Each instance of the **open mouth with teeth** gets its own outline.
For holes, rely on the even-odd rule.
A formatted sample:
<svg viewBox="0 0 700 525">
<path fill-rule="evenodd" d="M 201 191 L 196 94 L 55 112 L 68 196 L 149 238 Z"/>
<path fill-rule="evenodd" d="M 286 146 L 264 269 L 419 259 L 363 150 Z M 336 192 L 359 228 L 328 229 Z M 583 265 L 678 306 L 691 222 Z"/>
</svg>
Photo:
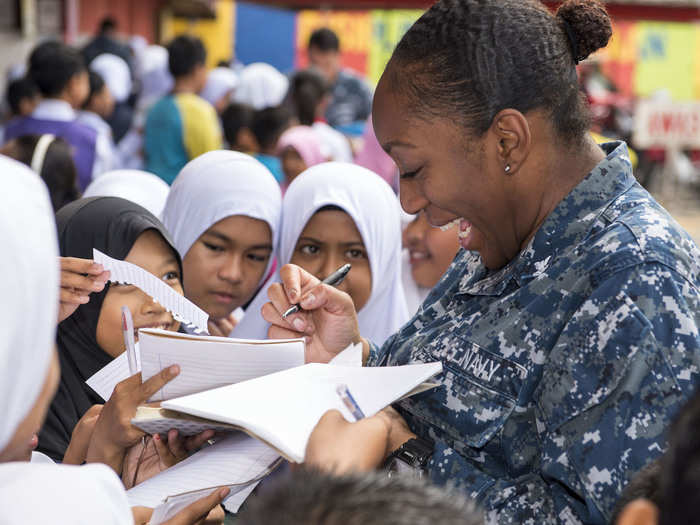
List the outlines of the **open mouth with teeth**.
<svg viewBox="0 0 700 525">
<path fill-rule="evenodd" d="M 135 340 L 138 340 L 138 330 L 141 329 L 156 329 L 167 330 L 171 327 L 172 323 L 163 323 L 159 324 L 155 324 L 142 326 L 134 329 L 134 334 Z"/>
</svg>

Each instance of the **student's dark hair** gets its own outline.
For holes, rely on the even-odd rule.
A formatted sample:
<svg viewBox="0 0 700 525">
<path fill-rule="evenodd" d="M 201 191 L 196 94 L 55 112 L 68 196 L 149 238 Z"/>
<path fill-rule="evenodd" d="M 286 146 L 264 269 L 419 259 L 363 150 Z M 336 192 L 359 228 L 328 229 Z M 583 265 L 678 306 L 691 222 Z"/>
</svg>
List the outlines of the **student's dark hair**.
<svg viewBox="0 0 700 525">
<path fill-rule="evenodd" d="M 90 105 L 92 98 L 100 93 L 105 87 L 105 83 L 103 77 L 99 73 L 89 70 L 89 78 L 90 90 L 89 95 L 84 102 L 83 107 L 86 108 Z"/>
<path fill-rule="evenodd" d="M 226 107 L 221 116 L 223 130 L 226 141 L 231 147 L 237 143 L 239 131 L 246 128 L 251 129 L 255 113 L 254 108 L 245 104 L 231 103 Z"/>
<path fill-rule="evenodd" d="M 22 100 L 28 98 L 33 98 L 39 96 L 39 92 L 34 82 L 26 76 L 21 78 L 13 80 L 8 84 L 6 92 L 6 99 L 9 107 L 14 115 L 18 115 L 21 109 L 20 105 Z"/>
<path fill-rule="evenodd" d="M 224 59 L 220 59 L 217 63 L 216 67 L 229 68 L 231 67 L 231 65 L 230 61 Z"/>
<path fill-rule="evenodd" d="M 86 68 L 83 58 L 79 51 L 62 43 L 54 41 L 49 41 L 38 45 L 31 54 L 29 60 L 28 76 L 34 81 L 42 95 L 48 97 L 58 96 L 66 87 L 71 79 L 76 75 L 85 72 Z"/>
<path fill-rule="evenodd" d="M 251 130 L 263 151 L 274 148 L 279 138 L 289 125 L 291 118 L 291 114 L 287 107 L 283 106 L 265 108 L 255 112 L 251 126 Z"/>
<path fill-rule="evenodd" d="M 339 476 L 302 470 L 289 476 L 251 500 L 249 505 L 236 521 L 242 525 L 266 525 L 274 523 L 289 525 L 476 525 L 484 523 L 483 517 L 474 504 L 453 490 L 431 486 L 423 482 L 404 477 L 388 477 L 385 473 L 377 472 Z"/>
<path fill-rule="evenodd" d="M 541 108 L 549 112 L 555 128 L 561 138 L 570 143 L 582 138 L 589 127 L 588 111 L 579 87 L 575 65 L 593 52 L 606 46 L 612 34 L 611 21 L 603 5 L 597 0 L 566 0 L 554 15 L 537 0 L 440 0 L 427 10 L 407 32 L 396 47 L 387 70 L 393 89 L 408 97 L 413 111 L 426 118 L 443 117 L 459 120 L 464 127 L 478 137 L 488 130 L 497 113 L 510 107 L 523 113 Z"/>
<path fill-rule="evenodd" d="M 660 525 L 675 525 L 683 523 L 697 523 L 700 512 L 700 502 L 697 497 L 700 492 L 700 435 L 698 431 L 700 427 L 700 390 L 697 390 L 689 402 L 683 407 L 670 427 L 668 448 L 661 460 L 661 486 Z"/>
<path fill-rule="evenodd" d="M 105 16 L 101 21 L 99 27 L 99 33 L 102 34 L 114 31 L 116 30 L 118 25 L 116 19 L 111 16 Z"/>
<path fill-rule="evenodd" d="M 660 500 L 661 496 L 660 492 L 661 488 L 661 462 L 658 458 L 636 473 L 623 490 L 615 506 L 610 524 L 615 524 L 626 506 L 635 500 L 642 498 L 650 501 L 659 507 L 661 504 Z"/>
<path fill-rule="evenodd" d="M 311 48 L 315 48 L 323 52 L 334 51 L 339 51 L 340 47 L 340 43 L 338 37 L 334 31 L 325 27 L 313 31 L 310 37 L 308 47 Z"/>
<path fill-rule="evenodd" d="M 286 102 L 298 118 L 300 124 L 305 125 L 312 125 L 316 117 L 316 110 L 323 99 L 330 91 L 330 86 L 322 75 L 318 72 L 314 70 L 309 69 L 300 71 L 294 74 L 291 79 Z"/>
<path fill-rule="evenodd" d="M 183 77 L 193 72 L 196 67 L 206 64 L 206 49 L 201 39 L 188 35 L 181 35 L 176 37 L 168 44 L 167 48 L 169 56 L 169 69 L 173 77 Z"/>
<path fill-rule="evenodd" d="M 79 198 L 80 194 L 77 188 L 77 172 L 73 159 L 71 147 L 64 139 L 57 137 L 52 141 L 46 152 L 41 170 L 39 174 L 48 187 L 54 211 L 58 210 L 64 205 Z M 12 151 L 14 159 L 31 167 L 34 152 L 40 137 L 39 135 L 26 135 L 15 138 L 16 146 Z"/>
</svg>

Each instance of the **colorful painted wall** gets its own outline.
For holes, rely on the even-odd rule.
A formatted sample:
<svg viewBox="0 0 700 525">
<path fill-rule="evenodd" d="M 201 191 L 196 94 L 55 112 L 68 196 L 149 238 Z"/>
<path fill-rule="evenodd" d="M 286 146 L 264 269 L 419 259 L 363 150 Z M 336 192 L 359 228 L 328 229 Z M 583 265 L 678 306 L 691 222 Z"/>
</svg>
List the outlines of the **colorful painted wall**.
<svg viewBox="0 0 700 525">
<path fill-rule="evenodd" d="M 267 61 L 285 72 L 307 65 L 306 46 L 312 30 L 324 26 L 332 28 L 340 35 L 344 64 L 365 75 L 374 83 L 378 80 L 397 42 L 423 11 L 415 10 L 328 11 L 309 10 L 295 11 L 261 6 L 239 2 L 236 8 L 236 56 L 242 62 Z M 597 55 L 603 70 L 625 94 L 637 97 L 646 97 L 660 90 L 666 90 L 674 100 L 687 100 L 700 99 L 700 24 L 693 22 L 622 21 L 616 21 L 613 39 L 608 47 Z"/>
<path fill-rule="evenodd" d="M 673 100 L 682 101 L 700 99 L 700 23 L 639 21 L 641 22 L 620 21 L 615 24 L 613 38 L 608 47 L 597 54 L 606 75 L 613 80 L 619 89 L 628 96 L 647 97 L 661 90 L 667 91 Z"/>
</svg>

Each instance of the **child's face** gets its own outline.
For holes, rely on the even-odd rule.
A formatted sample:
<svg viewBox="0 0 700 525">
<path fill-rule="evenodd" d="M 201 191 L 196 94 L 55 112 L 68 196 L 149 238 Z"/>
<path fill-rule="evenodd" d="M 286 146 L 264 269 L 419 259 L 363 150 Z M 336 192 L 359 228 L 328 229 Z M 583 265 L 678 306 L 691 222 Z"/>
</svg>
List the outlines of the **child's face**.
<svg viewBox="0 0 700 525">
<path fill-rule="evenodd" d="M 307 169 L 307 165 L 294 147 L 288 146 L 282 153 L 281 158 L 282 166 L 287 182 L 289 183 L 300 174 Z"/>
<path fill-rule="evenodd" d="M 114 111 L 115 101 L 110 91 L 106 85 L 104 85 L 101 91 L 95 94 L 90 100 L 89 109 L 104 119 L 106 119 L 110 117 Z"/>
<path fill-rule="evenodd" d="M 425 214 L 421 212 L 403 231 L 403 245 L 409 252 L 412 278 L 420 286 L 426 288 L 434 287 L 446 271 L 459 249 L 458 234 L 458 227 L 453 227 L 446 231 L 431 226 L 426 219 Z"/>
<path fill-rule="evenodd" d="M 221 220 L 212 226 L 196 240 L 183 259 L 184 287 L 186 296 L 215 319 L 226 317 L 239 306 L 243 306 L 253 297 L 266 271 L 272 251 L 272 235 L 269 225 L 264 221 L 241 215 L 234 215 Z"/>
<path fill-rule="evenodd" d="M 89 76 L 87 70 L 86 70 L 76 74 L 70 79 L 68 84 L 66 87 L 66 94 L 70 104 L 75 109 L 81 108 L 89 96 L 90 91 Z"/>
<path fill-rule="evenodd" d="M 358 313 L 368 301 L 371 294 L 372 278 L 368 255 L 361 236 L 353 220 L 346 212 L 338 210 L 319 211 L 312 216 L 299 237 L 290 262 L 303 268 L 320 279 L 325 278 L 346 263 L 350 263 L 353 267 L 338 288 L 350 294 Z"/>
<path fill-rule="evenodd" d="M 134 285 L 122 285 L 111 283 L 103 303 L 99 316 L 96 336 L 99 346 L 112 357 L 116 357 L 125 351 L 121 318 L 121 307 L 126 306 L 130 309 L 133 320 L 136 340 L 139 328 L 159 328 L 174 331 L 178 330 L 179 324 L 167 310 Z M 183 293 L 180 271 L 175 255 L 170 247 L 156 230 L 148 230 L 139 236 L 129 252 L 125 260 L 141 267 L 167 283 L 179 294 Z"/>
<path fill-rule="evenodd" d="M 19 116 L 27 116 L 31 115 L 38 105 L 41 100 L 40 95 L 34 95 L 36 96 L 24 97 L 19 101 Z"/>
</svg>

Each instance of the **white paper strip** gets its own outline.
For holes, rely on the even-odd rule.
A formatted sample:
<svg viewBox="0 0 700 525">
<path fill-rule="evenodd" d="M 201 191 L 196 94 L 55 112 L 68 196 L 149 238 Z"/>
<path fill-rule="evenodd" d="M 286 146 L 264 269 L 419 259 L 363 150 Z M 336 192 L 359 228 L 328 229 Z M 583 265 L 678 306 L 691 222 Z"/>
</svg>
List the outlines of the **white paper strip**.
<svg viewBox="0 0 700 525">
<path fill-rule="evenodd" d="M 104 269 L 110 271 L 110 281 L 119 283 L 128 284 L 136 286 L 151 297 L 169 311 L 177 321 L 184 323 L 191 327 L 198 333 L 208 333 L 207 323 L 208 315 L 193 303 L 175 291 L 163 281 L 140 267 L 131 263 L 114 259 L 96 249 L 93 249 L 93 258 L 95 262 L 102 265 Z"/>
</svg>

